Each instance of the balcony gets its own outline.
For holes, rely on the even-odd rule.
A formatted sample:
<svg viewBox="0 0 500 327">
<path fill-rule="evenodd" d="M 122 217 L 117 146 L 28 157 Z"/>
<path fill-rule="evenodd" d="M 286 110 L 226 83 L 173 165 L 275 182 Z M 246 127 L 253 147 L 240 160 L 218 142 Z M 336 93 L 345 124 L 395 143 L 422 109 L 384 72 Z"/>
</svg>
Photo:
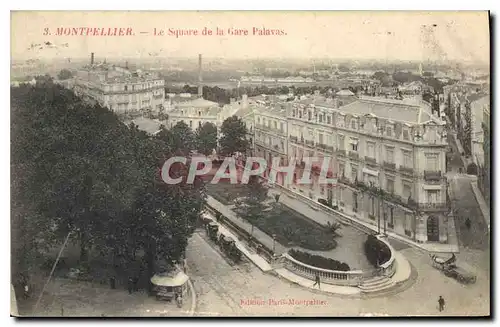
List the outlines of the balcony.
<svg viewBox="0 0 500 327">
<path fill-rule="evenodd" d="M 298 143 L 298 137 L 296 136 L 289 136 L 289 139 L 291 142 Z"/>
<path fill-rule="evenodd" d="M 153 97 L 155 100 L 162 99 L 165 97 L 161 94 L 159 95 L 153 95 Z"/>
<path fill-rule="evenodd" d="M 441 171 L 432 171 L 424 170 L 424 180 L 430 182 L 440 182 L 443 178 Z"/>
<path fill-rule="evenodd" d="M 402 173 L 409 175 L 413 175 L 414 173 L 414 169 L 412 168 L 401 166 L 399 166 L 399 171 Z"/>
<path fill-rule="evenodd" d="M 343 156 L 346 156 L 346 150 L 344 149 L 337 149 L 336 154 Z"/>
<path fill-rule="evenodd" d="M 359 158 L 359 153 L 354 151 L 349 151 L 349 158 L 358 160 Z"/>
<path fill-rule="evenodd" d="M 335 152 L 334 151 L 334 146 L 329 146 L 327 145 L 325 149 L 327 151 L 331 153 Z"/>
<path fill-rule="evenodd" d="M 375 164 L 377 163 L 376 158 L 371 157 L 367 156 L 365 156 L 365 161 L 368 163 Z"/>
<path fill-rule="evenodd" d="M 312 140 L 305 140 L 305 144 L 310 147 L 314 148 L 314 141 Z"/>
<path fill-rule="evenodd" d="M 419 210 L 426 211 L 447 211 L 448 209 L 448 204 L 444 202 L 440 203 L 419 203 L 418 206 Z"/>
<path fill-rule="evenodd" d="M 383 166 L 385 169 L 396 170 L 396 164 L 394 162 L 390 162 L 384 161 L 383 164 Z"/>
</svg>

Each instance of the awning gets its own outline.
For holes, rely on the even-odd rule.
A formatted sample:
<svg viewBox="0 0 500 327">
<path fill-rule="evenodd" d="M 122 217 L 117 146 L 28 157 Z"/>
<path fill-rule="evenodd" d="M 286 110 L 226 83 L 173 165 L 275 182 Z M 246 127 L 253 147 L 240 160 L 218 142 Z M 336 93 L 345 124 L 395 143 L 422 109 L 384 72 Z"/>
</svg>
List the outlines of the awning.
<svg viewBox="0 0 500 327">
<path fill-rule="evenodd" d="M 372 169 L 363 168 L 363 173 L 364 173 L 374 176 L 378 177 L 379 176 L 379 172 L 378 171 L 370 170 Z"/>
<path fill-rule="evenodd" d="M 352 144 L 357 145 L 359 141 L 360 140 L 354 139 L 350 139 L 350 144 Z"/>
<path fill-rule="evenodd" d="M 154 285 L 158 286 L 171 287 L 181 286 L 185 284 L 188 280 L 189 278 L 186 274 L 181 271 L 180 271 L 176 273 L 178 274 L 172 275 L 157 275 L 159 274 L 154 275 L 151 279 L 151 283 Z"/>
</svg>

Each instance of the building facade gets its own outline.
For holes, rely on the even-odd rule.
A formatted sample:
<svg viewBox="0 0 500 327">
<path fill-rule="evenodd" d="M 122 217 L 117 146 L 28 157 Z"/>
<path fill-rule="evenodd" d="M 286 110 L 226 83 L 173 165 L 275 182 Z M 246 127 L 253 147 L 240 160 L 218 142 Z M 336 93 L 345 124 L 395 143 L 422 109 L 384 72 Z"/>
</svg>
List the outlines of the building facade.
<svg viewBox="0 0 500 327">
<path fill-rule="evenodd" d="M 203 98 L 197 98 L 192 100 L 180 102 L 173 105 L 173 109 L 168 112 L 167 126 L 171 128 L 181 121 L 183 121 L 194 131 L 205 123 L 211 123 L 218 127 L 220 126 L 219 115 L 221 109 L 218 103 L 202 99 Z"/>
<path fill-rule="evenodd" d="M 444 121 L 432 115 L 430 106 L 424 102 L 392 100 L 367 97 L 360 98 L 346 93 L 343 97 L 328 98 L 313 96 L 304 101 L 294 101 L 281 107 L 278 103 L 256 110 L 254 115 L 255 133 L 255 152 L 269 161 L 269 157 L 284 155 L 286 164 L 286 158 L 295 158 L 297 166 L 292 180 L 278 177 L 278 183 L 316 201 L 322 199 L 338 210 L 378 227 L 380 232 L 390 231 L 418 242 L 437 242 L 446 243 L 448 239 L 448 215 L 449 211 L 445 173 L 447 141 Z M 318 160 L 312 163 L 311 184 L 301 185 L 297 182 L 302 176 L 305 165 L 303 157 L 314 157 Z M 319 181 L 320 168 L 325 158 L 329 159 L 327 177 L 337 177 L 337 184 L 325 185 Z M 285 142 L 283 133 L 288 138 Z M 286 147 L 283 153 L 282 145 Z"/>
<path fill-rule="evenodd" d="M 95 102 L 118 113 L 129 113 L 147 111 L 158 113 L 162 112 L 165 99 L 165 89 L 164 80 L 159 77 L 157 73 L 149 73 L 138 71 L 132 72 L 124 68 L 110 65 L 102 65 L 98 66 L 90 66 L 77 72 L 73 87 L 76 94 L 90 101 Z"/>
<path fill-rule="evenodd" d="M 478 186 L 480 189 L 487 204 L 490 205 L 490 185 L 491 171 L 490 160 L 491 162 L 490 149 L 491 136 L 490 129 L 490 107 L 488 106 L 483 109 L 483 120 L 482 124 L 484 143 L 483 141 L 484 165 L 478 165 Z"/>
</svg>

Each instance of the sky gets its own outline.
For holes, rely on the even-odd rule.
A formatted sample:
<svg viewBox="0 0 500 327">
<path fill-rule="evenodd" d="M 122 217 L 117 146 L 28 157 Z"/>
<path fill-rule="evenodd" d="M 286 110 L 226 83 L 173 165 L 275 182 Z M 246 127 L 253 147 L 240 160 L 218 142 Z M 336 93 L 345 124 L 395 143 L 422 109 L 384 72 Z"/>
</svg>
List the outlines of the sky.
<svg viewBox="0 0 500 327">
<path fill-rule="evenodd" d="M 129 12 L 123 11 L 94 12 L 76 11 L 13 11 L 11 15 L 11 55 L 13 60 L 87 57 L 91 51 L 96 53 L 96 58 L 111 57 L 140 57 L 155 53 L 161 57 L 196 57 L 199 52 L 206 57 L 215 57 L 231 59 L 248 58 L 305 58 L 413 60 L 444 59 L 489 64 L 490 44 L 488 12 L 335 12 L 329 11 L 303 12 L 258 11 L 208 12 L 176 12 L 154 11 Z M 136 36 L 56 36 L 56 29 L 62 27 L 131 28 Z M 197 36 L 153 36 L 153 30 L 184 29 L 195 29 L 199 31 L 205 28 L 215 31 L 216 27 L 225 31 L 226 35 Z M 284 35 L 255 36 L 251 33 L 253 28 L 284 30 Z M 51 42 L 59 47 L 28 50 L 31 44 Z M 248 30 L 249 36 L 227 35 L 228 28 Z M 434 25 L 431 33 L 424 33 L 425 27 Z M 43 35 L 47 27 L 52 35 Z M 437 51 L 433 44 L 437 44 L 441 50 Z"/>
</svg>

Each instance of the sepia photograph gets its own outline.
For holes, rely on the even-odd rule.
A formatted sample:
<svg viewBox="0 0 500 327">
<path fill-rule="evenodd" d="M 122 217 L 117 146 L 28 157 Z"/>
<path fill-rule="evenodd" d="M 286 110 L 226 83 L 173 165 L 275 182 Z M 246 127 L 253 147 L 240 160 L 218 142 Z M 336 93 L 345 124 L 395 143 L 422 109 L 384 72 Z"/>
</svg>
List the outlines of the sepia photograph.
<svg viewBox="0 0 500 327">
<path fill-rule="evenodd" d="M 491 264 L 490 221 L 491 195 L 490 116 L 490 11 L 10 11 L 10 312 L 12 317 L 108 317 L 491 317 Z"/>
</svg>

